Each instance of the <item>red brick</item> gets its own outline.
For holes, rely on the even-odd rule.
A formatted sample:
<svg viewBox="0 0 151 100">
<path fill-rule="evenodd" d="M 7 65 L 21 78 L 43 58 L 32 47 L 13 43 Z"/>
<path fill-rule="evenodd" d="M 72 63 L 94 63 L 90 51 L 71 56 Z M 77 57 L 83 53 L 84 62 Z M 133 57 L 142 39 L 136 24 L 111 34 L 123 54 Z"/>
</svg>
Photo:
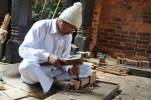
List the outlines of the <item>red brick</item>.
<svg viewBox="0 0 151 100">
<path fill-rule="evenodd" d="M 137 44 L 137 48 L 144 49 L 151 49 L 151 45 L 143 45 Z"/>
<path fill-rule="evenodd" d="M 131 47 L 136 48 L 137 45 L 133 43 L 124 43 L 124 46 L 127 47 Z"/>
<path fill-rule="evenodd" d="M 137 39 L 144 40 L 150 41 L 151 39 L 151 37 L 145 36 L 142 36 Z"/>
<path fill-rule="evenodd" d="M 143 32 L 149 32 L 150 34 L 151 30 L 151 27 L 150 29 L 151 25 L 151 24 L 142 24 L 140 27 L 140 31 Z"/>
<path fill-rule="evenodd" d="M 142 7 L 142 11 L 150 12 L 151 10 L 151 2 L 147 3 L 144 4 L 146 5 Z"/>
<path fill-rule="evenodd" d="M 113 53 L 113 55 L 111 56 L 116 57 L 123 57 L 121 58 L 125 57 L 125 54 L 121 53 Z"/>
<path fill-rule="evenodd" d="M 137 52 L 137 55 L 142 56 L 144 56 L 144 58 L 147 57 L 145 58 L 149 57 L 149 53 L 143 53 Z"/>
<path fill-rule="evenodd" d="M 149 54 L 151 48 L 149 44 L 151 43 L 151 38 L 150 40 L 151 34 L 151 24 L 146 22 L 143 22 L 143 20 L 150 20 L 151 18 L 150 11 L 151 7 L 151 3 L 147 0 L 148 1 L 142 0 L 128 0 L 127 2 L 123 0 L 106 0 L 102 1 L 98 0 L 94 0 L 95 4 L 93 17 L 92 24 L 91 37 L 92 41 L 91 43 L 91 47 L 94 47 L 95 42 L 97 45 L 98 51 L 103 51 L 108 53 L 117 57 L 119 55 L 124 57 L 128 57 L 132 59 L 131 57 L 136 56 L 140 56 L 144 59 L 148 59 L 147 55 Z M 125 5 L 123 4 L 127 4 L 127 6 L 122 6 L 120 5 Z M 100 33 L 100 32 L 104 32 L 105 29 L 105 34 Z M 144 46 L 140 45 L 144 43 Z M 126 51 L 124 50 L 130 50 L 128 51 L 124 52 Z M 98 39 L 96 41 L 95 37 L 96 38 Z M 102 40 L 103 41 L 105 42 L 103 44 Z M 147 16 L 149 17 L 144 17 Z"/>
<path fill-rule="evenodd" d="M 144 61 L 142 60 L 147 60 L 146 57 L 138 55 L 135 55 L 130 58 L 131 59 L 137 60 Z"/>
</svg>

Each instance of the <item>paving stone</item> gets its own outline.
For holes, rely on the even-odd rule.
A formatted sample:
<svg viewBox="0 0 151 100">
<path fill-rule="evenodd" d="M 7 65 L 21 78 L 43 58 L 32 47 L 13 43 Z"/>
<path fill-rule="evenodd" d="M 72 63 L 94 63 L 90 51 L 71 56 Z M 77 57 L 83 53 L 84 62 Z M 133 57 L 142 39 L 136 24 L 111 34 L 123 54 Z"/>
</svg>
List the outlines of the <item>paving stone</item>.
<svg viewBox="0 0 151 100">
<path fill-rule="evenodd" d="M 22 100 L 40 100 L 40 99 L 32 97 L 28 97 L 28 98 L 19 99 Z"/>
<path fill-rule="evenodd" d="M 118 100 L 133 100 L 134 97 L 133 97 L 126 95 L 120 95 L 119 97 L 121 98 Z"/>
<path fill-rule="evenodd" d="M 139 95 L 143 97 L 150 98 L 151 100 L 151 92 L 147 91 L 141 91 Z"/>
<path fill-rule="evenodd" d="M 144 90 L 142 91 L 145 91 L 149 93 L 151 93 L 151 87 L 146 87 L 142 89 Z"/>
<path fill-rule="evenodd" d="M 1 91 L 0 94 L 0 99 L 3 100 L 10 100 L 12 99 L 8 97 L 5 93 Z"/>
<path fill-rule="evenodd" d="M 121 94 L 131 96 L 133 97 L 138 95 L 139 92 L 132 87 L 130 86 L 128 86 L 123 89 Z"/>
<path fill-rule="evenodd" d="M 14 89 L 5 90 L 4 92 L 12 99 L 19 99 L 25 97 L 27 97 L 27 94 L 24 94 L 26 93 L 18 89 L 14 88 Z"/>
<path fill-rule="evenodd" d="M 144 97 L 140 96 L 136 96 L 133 100 L 151 100 L 151 98 Z"/>
</svg>

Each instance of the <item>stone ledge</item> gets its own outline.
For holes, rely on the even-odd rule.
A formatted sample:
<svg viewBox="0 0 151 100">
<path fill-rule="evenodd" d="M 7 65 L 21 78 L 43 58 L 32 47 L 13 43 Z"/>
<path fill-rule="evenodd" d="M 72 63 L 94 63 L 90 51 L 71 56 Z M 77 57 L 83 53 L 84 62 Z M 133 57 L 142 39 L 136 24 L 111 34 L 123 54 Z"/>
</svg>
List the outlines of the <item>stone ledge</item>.
<svg viewBox="0 0 151 100">
<path fill-rule="evenodd" d="M 130 68 L 129 69 L 129 74 L 132 75 L 138 76 L 142 77 L 151 78 L 151 68 L 142 68 L 134 66 L 126 65 L 121 65 L 121 66 Z"/>
</svg>

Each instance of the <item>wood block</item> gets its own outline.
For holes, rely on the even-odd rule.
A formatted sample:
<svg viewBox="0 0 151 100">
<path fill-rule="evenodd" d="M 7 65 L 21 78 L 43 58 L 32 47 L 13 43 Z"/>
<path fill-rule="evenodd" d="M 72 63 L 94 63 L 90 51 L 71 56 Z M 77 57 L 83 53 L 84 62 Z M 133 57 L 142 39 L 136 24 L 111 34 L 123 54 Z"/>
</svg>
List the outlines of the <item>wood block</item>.
<svg viewBox="0 0 151 100">
<path fill-rule="evenodd" d="M 79 89 L 80 87 L 80 81 L 76 80 L 72 80 L 74 79 L 70 80 L 70 82 L 72 82 L 75 89 Z"/>
<path fill-rule="evenodd" d="M 127 64 L 128 59 L 126 58 L 121 58 L 121 64 Z"/>
<path fill-rule="evenodd" d="M 102 67 L 101 71 L 113 74 L 120 75 L 124 75 L 128 74 L 129 69 L 124 67 L 112 66 L 106 66 Z"/>
<path fill-rule="evenodd" d="M 89 78 L 82 78 L 84 79 L 80 79 L 81 85 L 80 87 L 84 87 L 85 85 L 89 84 Z"/>
<path fill-rule="evenodd" d="M 89 77 L 90 81 L 89 79 L 90 83 L 88 84 L 92 84 L 96 82 L 96 76 L 93 76 L 93 75 Z"/>
<path fill-rule="evenodd" d="M 142 67 L 142 62 L 140 61 L 138 61 L 138 67 Z"/>
<path fill-rule="evenodd" d="M 98 60 L 99 58 L 99 63 L 106 63 L 105 58 L 99 57 Z"/>
<path fill-rule="evenodd" d="M 121 58 L 119 57 L 117 57 L 116 64 L 121 64 Z"/>
<path fill-rule="evenodd" d="M 89 51 L 83 52 L 85 51 L 81 51 L 77 52 L 77 54 L 81 54 L 83 58 L 90 58 L 90 52 Z"/>
<path fill-rule="evenodd" d="M 83 59 L 82 58 L 79 58 L 75 59 L 68 59 L 64 61 L 60 61 L 60 64 L 63 65 L 78 65 L 83 64 Z M 52 65 L 50 63 L 46 62 L 44 63 L 39 64 L 43 66 L 50 65 Z"/>
<path fill-rule="evenodd" d="M 69 59 L 65 60 L 65 62 L 60 61 L 62 62 L 60 62 L 62 66 L 63 65 L 78 65 L 83 64 L 83 59 L 81 58 L 76 58 L 74 59 Z"/>
<path fill-rule="evenodd" d="M 99 60 L 95 58 L 86 59 L 84 58 L 82 59 L 86 62 L 89 62 L 95 64 L 99 64 Z"/>
<path fill-rule="evenodd" d="M 141 61 L 141 67 L 148 68 L 149 68 L 150 64 L 150 62 L 148 61 Z"/>
<path fill-rule="evenodd" d="M 138 66 L 139 65 L 138 61 L 134 60 L 129 60 L 129 58 L 125 64 L 128 65 Z"/>
<path fill-rule="evenodd" d="M 92 70 L 92 75 L 95 76 L 96 76 L 97 71 L 96 70 Z"/>
</svg>

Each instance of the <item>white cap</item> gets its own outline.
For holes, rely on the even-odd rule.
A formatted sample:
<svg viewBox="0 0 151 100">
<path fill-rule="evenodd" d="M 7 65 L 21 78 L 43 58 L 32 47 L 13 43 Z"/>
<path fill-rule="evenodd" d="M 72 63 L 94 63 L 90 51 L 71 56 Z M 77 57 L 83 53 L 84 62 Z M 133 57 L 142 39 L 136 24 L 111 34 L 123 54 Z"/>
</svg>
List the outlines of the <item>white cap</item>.
<svg viewBox="0 0 151 100">
<path fill-rule="evenodd" d="M 83 3 L 78 2 L 74 3 L 74 5 L 64 10 L 59 17 L 60 18 L 65 21 L 78 28 L 80 28 L 82 23 L 82 4 Z"/>
</svg>

